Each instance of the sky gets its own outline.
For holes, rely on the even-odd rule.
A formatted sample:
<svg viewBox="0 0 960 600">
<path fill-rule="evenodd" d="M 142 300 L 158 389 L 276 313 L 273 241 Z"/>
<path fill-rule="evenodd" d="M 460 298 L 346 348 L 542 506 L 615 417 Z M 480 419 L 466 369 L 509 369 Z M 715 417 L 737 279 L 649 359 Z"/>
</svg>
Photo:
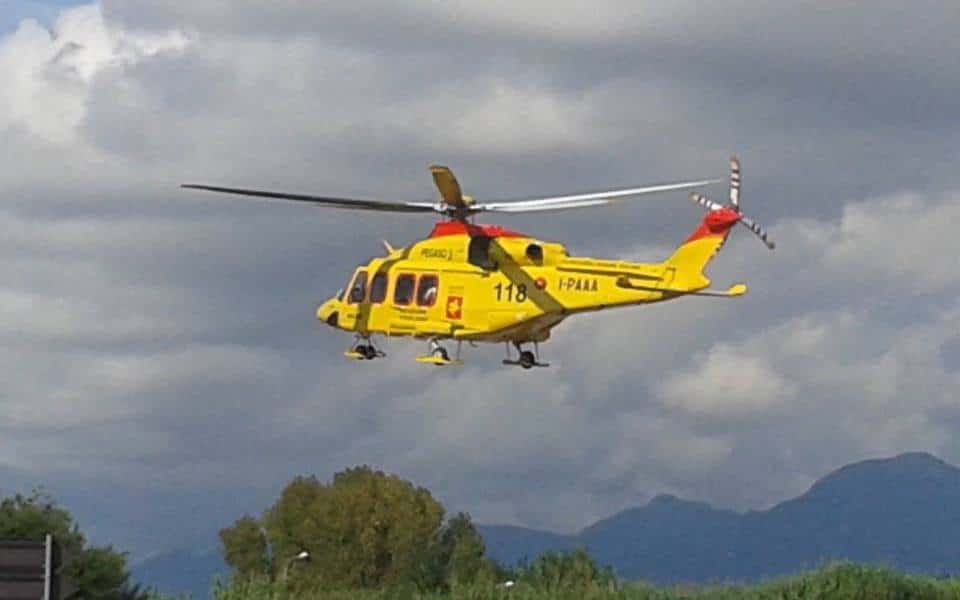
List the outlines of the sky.
<svg viewBox="0 0 960 600">
<path fill-rule="evenodd" d="M 366 463 L 425 485 L 452 511 L 466 510 L 480 523 L 507 523 L 570 532 L 664 492 L 737 510 L 761 509 L 797 494 L 832 469 L 856 460 L 922 450 L 960 464 L 960 273 L 955 256 L 960 252 L 959 104 L 960 13 L 952 2 L 718 2 L 607 0 L 596 2 L 403 2 L 305 3 L 298 0 L 104 0 L 98 4 L 5 0 L 0 22 L 0 312 L 0 494 L 43 486 L 70 508 L 93 540 L 128 551 L 134 560 L 175 548 L 215 548 L 217 531 L 246 512 L 259 514 L 297 474 L 330 475 Z M 462 369 L 425 368 L 413 362 L 421 344 L 391 340 L 384 362 L 350 362 L 340 355 L 351 338 L 313 320 L 314 307 L 344 284 L 355 265 L 381 252 L 381 239 L 402 246 L 429 232 L 430 218 L 339 212 L 295 204 L 205 195 L 177 188 L 191 182 L 403 201 L 433 200 L 428 164 L 449 164 L 467 193 L 481 201 L 580 192 L 722 176 L 732 152 L 744 162 L 744 212 L 766 226 L 779 247 L 770 253 L 742 227 L 709 268 L 717 288 L 744 280 L 751 292 L 735 301 L 697 298 L 571 319 L 541 348 L 553 367 L 526 372 L 500 367 L 501 347 L 470 349 Z M 698 222 L 700 211 L 679 193 L 626 201 L 605 209 L 502 218 L 500 224 L 566 244 L 572 253 L 650 261 L 662 259 Z M 722 200 L 724 185 L 706 193 Z"/>
</svg>

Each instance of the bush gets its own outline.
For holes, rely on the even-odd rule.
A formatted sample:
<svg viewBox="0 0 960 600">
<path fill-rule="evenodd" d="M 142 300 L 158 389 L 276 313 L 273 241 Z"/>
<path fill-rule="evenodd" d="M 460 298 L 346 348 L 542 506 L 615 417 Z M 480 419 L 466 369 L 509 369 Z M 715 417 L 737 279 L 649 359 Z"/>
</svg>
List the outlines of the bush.
<svg viewBox="0 0 960 600">
<path fill-rule="evenodd" d="M 632 600 L 880 600 L 943 600 L 960 598 L 960 580 L 909 575 L 887 569 L 843 563 L 832 565 L 820 570 L 753 585 L 658 587 L 642 583 L 618 585 L 610 569 L 599 569 L 585 552 L 579 551 L 568 555 L 552 554 L 542 556 L 528 566 L 522 566 L 514 573 L 520 577 L 515 587 L 507 588 L 501 584 L 479 584 L 456 586 L 448 592 L 418 592 L 413 586 L 398 586 L 383 590 L 325 591 L 319 590 L 295 594 L 286 592 L 265 578 L 219 585 L 211 596 L 216 600 L 447 600 L 592 600 L 609 599 Z"/>
</svg>

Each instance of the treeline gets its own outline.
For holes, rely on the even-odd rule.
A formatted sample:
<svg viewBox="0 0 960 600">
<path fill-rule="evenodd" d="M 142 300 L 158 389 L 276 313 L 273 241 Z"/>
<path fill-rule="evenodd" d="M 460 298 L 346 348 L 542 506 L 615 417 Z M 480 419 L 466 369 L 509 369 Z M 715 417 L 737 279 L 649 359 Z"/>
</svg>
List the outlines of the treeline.
<svg viewBox="0 0 960 600">
<path fill-rule="evenodd" d="M 298 585 L 290 581 L 272 579 L 263 575 L 216 582 L 211 593 L 213 600 L 285 600 L 330 598 L 389 599 L 438 598 L 486 598 L 505 597 L 518 598 L 567 597 L 574 598 L 597 597 L 619 597 L 632 586 L 622 587 L 609 569 L 600 569 L 584 550 L 578 550 L 570 553 L 547 553 L 528 563 L 500 571 L 503 580 L 493 581 L 458 582 L 426 590 L 412 582 L 398 583 L 378 588 L 350 588 Z"/>
<path fill-rule="evenodd" d="M 816 571 L 749 586 L 736 585 L 657 587 L 634 583 L 613 588 L 599 584 L 577 587 L 551 589 L 528 582 L 519 582 L 513 587 L 476 585 L 460 587 L 450 592 L 420 593 L 402 589 L 303 592 L 291 594 L 266 582 L 236 582 L 215 588 L 213 600 L 393 600 L 418 598 L 424 600 L 605 600 L 916 600 L 955 600 L 960 598 L 960 581 L 905 574 L 888 569 L 852 564 L 836 564 Z"/>
<path fill-rule="evenodd" d="M 583 549 L 565 554 L 549 553 L 517 566 L 498 565 L 485 556 L 483 541 L 466 513 L 446 518 L 444 509 L 427 490 L 401 479 L 364 466 L 337 473 L 329 484 L 312 477 L 298 477 L 285 488 L 277 501 L 258 518 L 247 515 L 220 532 L 224 555 L 233 572 L 229 580 L 213 587 L 214 600 L 273 600 L 432 598 L 493 598 L 534 599 L 547 598 L 702 599 L 706 600 L 788 598 L 845 599 L 960 598 L 960 581 L 906 575 L 890 570 L 842 563 L 809 573 L 750 586 L 723 585 L 717 586 L 658 587 L 618 581 L 611 569 L 599 567 Z"/>
<path fill-rule="evenodd" d="M 224 556 L 231 569 L 229 578 L 215 582 L 210 594 L 214 600 L 423 599 L 484 599 L 609 598 L 667 600 L 786 599 L 960 599 L 960 580 L 908 575 L 887 569 L 849 564 L 833 565 L 817 571 L 750 586 L 737 585 L 660 587 L 618 581 L 611 569 L 600 567 L 583 549 L 563 554 L 549 553 L 519 565 L 501 566 L 486 557 L 482 538 L 465 512 L 446 518 L 444 509 L 426 489 L 365 466 L 339 472 L 329 484 L 312 477 L 298 477 L 283 490 L 278 500 L 258 517 L 246 515 L 220 532 Z M 36 540 L 51 532 L 63 546 L 66 559 L 61 570 L 76 598 L 103 600 L 176 600 L 131 583 L 125 556 L 109 547 L 91 547 L 69 513 L 43 493 L 15 497 L 0 500 L 0 538 Z"/>
</svg>

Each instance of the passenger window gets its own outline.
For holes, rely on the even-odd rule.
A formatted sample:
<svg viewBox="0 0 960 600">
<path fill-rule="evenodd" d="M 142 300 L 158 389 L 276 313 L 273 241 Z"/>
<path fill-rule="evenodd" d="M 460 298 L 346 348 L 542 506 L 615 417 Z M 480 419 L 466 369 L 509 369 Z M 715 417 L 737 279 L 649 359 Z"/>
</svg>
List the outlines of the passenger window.
<svg viewBox="0 0 960 600">
<path fill-rule="evenodd" d="M 497 266 L 490 256 L 490 246 L 493 238 L 485 236 L 476 236 L 471 238 L 468 248 L 468 261 L 472 264 L 486 270 L 494 270 Z"/>
<path fill-rule="evenodd" d="M 363 301 L 366 293 L 367 275 L 366 271 L 359 271 L 355 277 L 353 285 L 350 290 L 349 297 L 349 303 L 359 303 Z"/>
<path fill-rule="evenodd" d="M 417 295 L 417 305 L 425 307 L 433 306 L 436 301 L 438 290 L 438 279 L 436 275 L 422 275 L 419 280 Z"/>
<path fill-rule="evenodd" d="M 370 292 L 370 302 L 379 304 L 383 302 L 386 296 L 388 279 L 387 278 L 387 273 L 376 273 L 372 280 Z"/>
<path fill-rule="evenodd" d="M 413 298 L 415 283 L 415 277 L 411 274 L 402 274 L 397 278 L 394 293 L 394 303 L 398 305 L 407 305 L 411 303 Z"/>
</svg>

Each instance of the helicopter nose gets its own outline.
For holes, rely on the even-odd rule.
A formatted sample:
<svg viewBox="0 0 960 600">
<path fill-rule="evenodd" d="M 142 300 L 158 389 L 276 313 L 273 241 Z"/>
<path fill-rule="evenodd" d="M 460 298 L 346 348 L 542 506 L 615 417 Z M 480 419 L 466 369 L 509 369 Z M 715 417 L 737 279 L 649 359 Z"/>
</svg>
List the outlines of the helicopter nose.
<svg viewBox="0 0 960 600">
<path fill-rule="evenodd" d="M 337 327 L 339 313 L 337 303 L 335 300 L 331 299 L 319 306 L 316 313 L 317 319 L 320 320 L 333 327 Z"/>
</svg>

